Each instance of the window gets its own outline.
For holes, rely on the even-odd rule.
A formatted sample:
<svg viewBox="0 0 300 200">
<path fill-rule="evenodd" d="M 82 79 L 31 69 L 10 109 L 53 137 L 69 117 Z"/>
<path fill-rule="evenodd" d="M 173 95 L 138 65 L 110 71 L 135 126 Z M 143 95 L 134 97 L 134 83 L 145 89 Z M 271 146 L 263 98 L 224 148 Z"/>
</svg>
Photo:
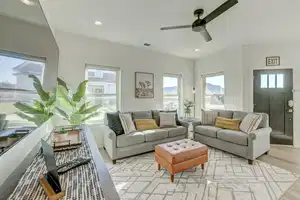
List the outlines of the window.
<svg viewBox="0 0 300 200">
<path fill-rule="evenodd" d="M 32 79 L 28 77 L 29 74 L 33 74 L 39 78 L 43 84 L 43 76 L 45 65 L 45 59 L 26 56 L 15 53 L 0 51 L 0 112 L 7 115 L 5 119 L 9 121 L 8 127 L 18 127 L 23 126 L 34 125 L 33 123 L 28 121 L 21 118 L 15 113 L 20 111 L 12 105 L 18 101 L 24 102 L 22 103 L 32 104 L 34 99 L 40 99 L 34 88 Z"/>
<path fill-rule="evenodd" d="M 167 110 L 180 110 L 180 90 L 181 78 L 180 76 L 172 75 L 167 75 L 163 77 L 163 99 L 164 109 Z"/>
<path fill-rule="evenodd" d="M 280 74 L 262 74 L 260 75 L 261 79 L 260 87 L 263 88 L 284 88 L 284 74 L 278 73 Z"/>
<path fill-rule="evenodd" d="M 204 79 L 204 104 L 204 108 L 207 109 L 224 109 L 224 89 L 225 91 L 224 84 L 224 75 L 222 74 L 217 74 L 215 75 L 208 75 L 203 77 Z"/>
<path fill-rule="evenodd" d="M 103 106 L 97 111 L 101 113 L 95 117 L 90 119 L 87 123 L 103 123 L 104 119 L 105 113 L 117 111 L 119 109 L 118 104 L 118 95 L 117 90 L 118 92 L 119 73 L 119 69 L 98 66 L 86 65 L 86 80 L 88 80 L 87 89 L 87 93 L 86 100 L 89 101 L 91 105 L 101 104 Z"/>
</svg>

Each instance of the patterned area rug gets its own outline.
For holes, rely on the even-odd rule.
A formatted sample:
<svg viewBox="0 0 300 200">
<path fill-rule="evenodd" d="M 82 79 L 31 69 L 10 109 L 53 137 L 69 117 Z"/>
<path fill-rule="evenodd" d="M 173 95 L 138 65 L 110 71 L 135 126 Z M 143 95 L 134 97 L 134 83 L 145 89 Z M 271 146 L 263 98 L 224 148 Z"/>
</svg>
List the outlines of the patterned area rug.
<svg viewBox="0 0 300 200">
<path fill-rule="evenodd" d="M 157 168 L 157 164 L 154 159 L 154 153 L 150 153 L 138 156 L 120 160 L 110 170 L 114 182 L 121 199 L 148 200 L 277 200 L 296 180 L 300 176 L 295 174 L 271 165 L 257 160 L 254 165 L 248 165 L 247 160 L 210 147 L 209 152 L 209 161 L 206 165 L 203 171 L 200 166 L 175 175 L 175 180 L 173 184 L 170 181 L 170 177 L 168 171 L 162 169 L 158 172 Z"/>
</svg>

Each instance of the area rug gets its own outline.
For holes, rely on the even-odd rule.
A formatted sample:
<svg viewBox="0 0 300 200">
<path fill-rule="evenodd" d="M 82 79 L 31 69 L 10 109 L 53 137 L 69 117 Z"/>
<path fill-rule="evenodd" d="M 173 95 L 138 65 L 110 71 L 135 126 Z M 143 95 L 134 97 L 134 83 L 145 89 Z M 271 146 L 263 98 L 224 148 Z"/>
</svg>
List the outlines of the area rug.
<svg viewBox="0 0 300 200">
<path fill-rule="evenodd" d="M 199 166 L 175 175 L 175 179 L 174 183 L 170 183 L 170 176 L 167 170 L 162 169 L 158 172 L 157 168 L 157 164 L 154 159 L 154 152 L 120 160 L 110 170 L 111 175 L 121 199 L 148 200 L 275 200 L 279 199 L 282 195 L 296 180 L 300 176 L 295 174 L 263 162 L 257 161 L 252 165 L 248 165 L 247 160 L 216 149 L 209 148 L 209 161 L 205 166 L 204 170 Z"/>
</svg>

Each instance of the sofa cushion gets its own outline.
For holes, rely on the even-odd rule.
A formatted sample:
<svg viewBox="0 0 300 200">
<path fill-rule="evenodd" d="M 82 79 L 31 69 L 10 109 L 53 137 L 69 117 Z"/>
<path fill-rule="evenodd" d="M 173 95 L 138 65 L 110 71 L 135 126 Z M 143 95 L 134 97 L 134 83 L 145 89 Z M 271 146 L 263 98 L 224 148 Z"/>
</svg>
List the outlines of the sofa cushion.
<svg viewBox="0 0 300 200">
<path fill-rule="evenodd" d="M 248 113 L 244 118 L 241 123 L 240 126 L 240 130 L 246 133 L 250 133 L 258 128 L 258 127 L 262 120 L 262 118 L 261 114 Z"/>
<path fill-rule="evenodd" d="M 168 137 L 174 137 L 186 134 L 187 130 L 187 128 L 182 126 L 179 126 L 175 128 L 166 128 L 166 129 L 168 132 Z"/>
<path fill-rule="evenodd" d="M 201 114 L 202 112 L 202 117 L 201 121 L 203 125 L 210 125 L 214 126 L 215 124 L 215 119 L 218 115 L 218 111 L 210 111 L 200 110 L 202 111 Z"/>
<path fill-rule="evenodd" d="M 232 119 L 233 115 L 233 111 L 223 110 L 218 110 L 218 116 L 220 117 Z"/>
<path fill-rule="evenodd" d="M 221 130 L 222 129 L 214 126 L 204 125 L 199 125 L 201 126 L 196 126 L 195 128 L 195 132 L 200 134 L 203 135 L 210 137 L 216 138 L 217 136 L 217 131 Z"/>
<path fill-rule="evenodd" d="M 132 119 L 132 117 L 130 113 L 119 113 L 119 117 L 124 131 L 126 133 L 124 134 L 129 134 L 136 131 L 136 128 Z"/>
<path fill-rule="evenodd" d="M 169 112 L 170 113 L 165 112 L 161 112 L 160 115 L 160 127 L 163 128 L 177 127 L 176 122 L 176 118 L 175 113 Z"/>
<path fill-rule="evenodd" d="M 231 118 L 236 119 L 243 120 L 243 119 L 248 113 L 249 112 L 238 111 L 234 111 L 233 113 L 233 117 Z"/>
<path fill-rule="evenodd" d="M 142 131 L 147 130 L 157 129 L 159 128 L 156 123 L 154 119 L 136 119 L 135 122 L 136 128 L 138 131 Z"/>
<path fill-rule="evenodd" d="M 232 119 L 220 117 L 217 117 L 216 119 L 215 126 L 223 129 L 238 130 L 240 130 L 239 125 L 240 127 L 241 120 L 236 119 Z"/>
<path fill-rule="evenodd" d="M 222 129 L 217 132 L 217 138 L 221 140 L 237 144 L 245 146 L 249 145 L 248 144 L 248 134 L 245 133 L 241 131 L 230 130 Z"/>
<path fill-rule="evenodd" d="M 168 137 L 168 130 L 160 129 L 154 129 L 152 130 L 147 130 L 142 132 L 145 136 L 145 140 L 146 142 L 160 140 L 164 139 Z"/>
<path fill-rule="evenodd" d="M 120 135 L 124 134 L 124 132 L 119 116 L 119 112 L 114 112 L 112 113 L 107 113 L 106 116 L 108 124 L 108 127 L 113 130 L 116 134 L 116 135 Z"/>
<path fill-rule="evenodd" d="M 175 114 L 176 125 L 179 125 L 180 127 L 181 124 L 179 120 L 177 110 L 167 110 L 165 111 L 161 110 L 160 112 L 172 113 L 176 113 Z"/>
<path fill-rule="evenodd" d="M 141 132 L 134 132 L 127 135 L 123 135 L 125 134 L 118 136 L 117 137 L 117 147 L 125 147 L 133 145 L 140 144 L 144 142 L 145 142 L 145 135 Z"/>
<path fill-rule="evenodd" d="M 157 125 L 160 126 L 160 111 L 158 110 L 152 110 L 152 116 L 154 120 L 155 120 Z"/>
<path fill-rule="evenodd" d="M 152 114 L 151 110 L 147 111 L 140 111 L 132 112 L 132 118 L 133 120 L 140 119 L 152 119 Z"/>
</svg>

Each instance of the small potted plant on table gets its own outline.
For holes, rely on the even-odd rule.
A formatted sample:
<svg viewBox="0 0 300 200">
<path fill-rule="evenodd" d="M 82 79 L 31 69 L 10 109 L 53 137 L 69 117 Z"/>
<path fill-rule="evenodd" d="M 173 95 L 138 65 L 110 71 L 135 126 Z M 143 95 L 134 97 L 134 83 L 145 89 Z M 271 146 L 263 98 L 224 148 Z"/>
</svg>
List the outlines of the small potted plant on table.
<svg viewBox="0 0 300 200">
<path fill-rule="evenodd" d="M 183 116 L 187 119 L 189 119 L 191 116 L 191 108 L 194 107 L 194 103 L 192 101 L 186 100 L 184 102 L 184 112 L 185 116 Z"/>
<path fill-rule="evenodd" d="M 68 140 L 68 131 L 64 129 L 66 128 L 61 128 L 61 130 L 57 133 L 59 133 L 59 137 L 61 141 L 65 141 Z"/>
</svg>

